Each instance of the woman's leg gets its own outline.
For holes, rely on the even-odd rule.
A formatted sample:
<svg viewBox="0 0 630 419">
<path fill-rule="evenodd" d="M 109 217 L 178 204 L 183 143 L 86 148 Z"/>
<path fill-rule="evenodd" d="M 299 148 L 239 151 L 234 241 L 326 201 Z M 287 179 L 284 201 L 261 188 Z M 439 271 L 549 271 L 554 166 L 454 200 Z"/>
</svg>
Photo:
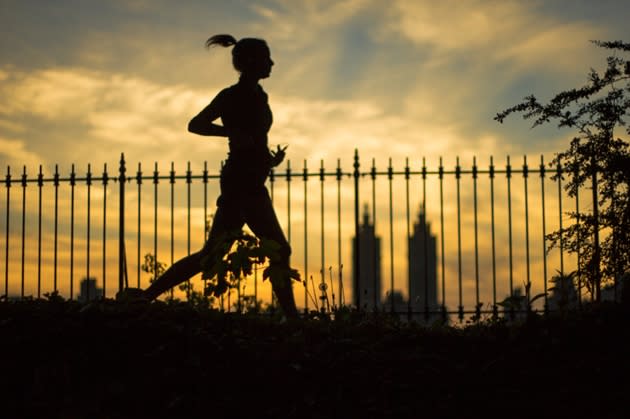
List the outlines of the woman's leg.
<svg viewBox="0 0 630 419">
<path fill-rule="evenodd" d="M 204 249 L 183 258 L 176 262 L 170 267 L 144 291 L 144 297 L 150 300 L 154 300 L 163 293 L 201 272 L 201 261 L 205 253 Z"/>
<path fill-rule="evenodd" d="M 279 223 L 266 188 L 262 188 L 262 190 L 251 196 L 245 207 L 244 213 L 246 222 L 252 231 L 257 237 L 274 240 L 280 245 L 280 261 L 274 263 L 281 267 L 283 272 L 287 275 L 280 278 L 271 278 L 272 288 L 281 307 L 287 317 L 293 318 L 297 318 L 298 314 L 292 289 L 292 282 L 289 275 L 290 271 L 289 258 L 291 253 L 291 249 Z"/>
<path fill-rule="evenodd" d="M 220 197 L 217 202 L 218 206 L 213 221 L 211 229 L 204 247 L 199 251 L 183 258 L 177 261 L 170 267 L 144 291 L 144 297 L 150 300 L 153 300 L 163 293 L 189 279 L 202 271 L 201 263 L 204 257 L 209 256 L 211 257 L 218 256 L 213 254 L 219 240 L 221 240 L 225 232 L 231 231 L 242 227 L 244 223 L 239 211 L 225 204 L 225 200 Z"/>
</svg>

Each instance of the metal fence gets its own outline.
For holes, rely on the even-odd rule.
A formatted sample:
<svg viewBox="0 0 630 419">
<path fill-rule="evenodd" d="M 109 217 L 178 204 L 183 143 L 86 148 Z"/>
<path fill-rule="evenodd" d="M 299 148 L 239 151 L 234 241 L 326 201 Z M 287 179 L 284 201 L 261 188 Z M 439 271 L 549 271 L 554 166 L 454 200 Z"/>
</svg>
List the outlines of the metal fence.
<svg viewBox="0 0 630 419">
<path fill-rule="evenodd" d="M 549 252 L 546 234 L 567 224 L 566 210 L 589 211 L 578 195 L 569 200 L 562 185 L 561 167 L 549 168 L 543 160 L 530 167 L 526 157 L 514 167 L 508 155 L 500 167 L 491 156 L 483 167 L 474 156 L 466 167 L 458 157 L 447 166 L 442 159 L 431 169 L 424 159 L 406 159 L 402 168 L 394 168 L 393 161 L 362 163 L 357 151 L 343 169 L 340 158 L 332 169 L 325 167 L 323 160 L 315 170 L 304 163 L 297 169 L 291 160 L 271 173 L 268 184 L 274 205 L 293 249 L 292 264 L 302 273 L 303 283 L 294 285 L 298 301 L 307 310 L 344 304 L 415 314 L 455 313 L 461 321 L 466 314 L 496 313 L 502 299 L 523 289 L 549 294 L 551 271 L 560 276 L 577 267 L 576 255 L 568 255 L 561 241 L 558 249 Z M 114 174 L 105 163 L 101 173 L 95 173 L 89 163 L 84 175 L 72 164 L 68 175 L 61 174 L 57 165 L 51 174 L 44 174 L 42 167 L 32 176 L 24 166 L 19 174 L 8 167 L 5 178 L 5 193 L 0 208 L 4 215 L 4 293 L 8 298 L 38 297 L 54 291 L 69 298 L 79 298 L 77 277 L 100 279 L 102 297 L 108 297 L 126 286 L 146 287 L 149 275 L 142 268 L 146 253 L 154 256 L 153 262 L 172 261 L 201 247 L 218 193 L 219 166 L 210 174 L 207 162 L 195 172 L 188 161 L 184 171 L 177 171 L 174 163 L 165 171 L 155 163 L 149 172 L 139 163 L 132 169 L 122 156 Z M 435 278 L 428 278 L 428 258 L 424 257 L 424 288 L 435 280 L 436 304 L 425 294 L 420 302 L 410 294 L 409 248 L 416 212 L 423 215 L 428 236 L 436 238 Z M 375 301 L 365 301 L 360 279 L 367 267 L 361 260 L 361 241 L 357 239 L 367 218 L 380 242 Z M 237 293 L 268 301 L 272 299 L 271 288 L 254 273 Z M 547 309 L 548 299 L 546 295 L 537 309 Z M 91 293 L 95 289 L 87 285 L 80 293 Z"/>
</svg>

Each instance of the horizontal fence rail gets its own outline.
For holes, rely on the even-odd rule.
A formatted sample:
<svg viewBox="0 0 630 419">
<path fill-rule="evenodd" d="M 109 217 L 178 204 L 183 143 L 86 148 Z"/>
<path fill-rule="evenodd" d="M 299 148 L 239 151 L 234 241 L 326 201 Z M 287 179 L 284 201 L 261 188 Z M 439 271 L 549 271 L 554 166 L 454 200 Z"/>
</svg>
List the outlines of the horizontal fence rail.
<svg viewBox="0 0 630 419">
<path fill-rule="evenodd" d="M 570 199 L 563 189 L 562 167 L 550 168 L 542 159 L 530 167 L 526 158 L 514 165 L 508 156 L 502 165 L 496 164 L 491 156 L 484 167 L 474 157 L 466 168 L 458 157 L 448 167 L 440 157 L 437 167 L 429 168 L 424 158 L 395 169 L 392 161 L 363 163 L 357 151 L 344 170 L 339 158 L 332 169 L 325 168 L 323 160 L 315 170 L 304 161 L 300 168 L 287 161 L 283 169 L 272 170 L 267 185 L 283 228 L 293 249 L 291 264 L 301 272 L 303 283 L 293 283 L 297 298 L 304 310 L 322 310 L 349 304 L 369 310 L 392 311 L 427 320 L 454 315 L 461 321 L 467 316 L 499 313 L 501 301 L 507 296 L 544 293 L 535 310 L 550 309 L 550 271 L 561 277 L 577 267 L 580 255 L 568 254 L 562 242 L 550 252 L 546 235 L 567 225 L 567 211 L 588 211 L 588 202 L 580 202 L 580 194 Z M 177 171 L 174 163 L 165 169 L 156 163 L 148 170 L 139 163 L 132 169 L 122 155 L 116 171 L 111 173 L 106 163 L 97 174 L 89 163 L 81 175 L 73 164 L 68 174 L 61 174 L 58 165 L 51 174 L 43 174 L 42 165 L 34 176 L 25 167 L 17 174 L 8 166 L 4 182 L 5 192 L 0 208 L 3 213 L 4 295 L 8 298 L 42 297 L 54 292 L 71 299 L 108 298 L 127 286 L 146 288 L 152 273 L 203 246 L 219 189 L 219 167 L 211 174 L 206 163 L 194 172 L 189 161 L 183 171 Z M 239 308 L 244 296 L 272 303 L 272 290 L 257 271 L 237 288 L 237 295 L 228 294 L 219 304 L 229 310 Z M 194 290 L 202 287 L 199 277 L 192 281 Z M 577 301 L 586 298 L 577 287 Z"/>
</svg>

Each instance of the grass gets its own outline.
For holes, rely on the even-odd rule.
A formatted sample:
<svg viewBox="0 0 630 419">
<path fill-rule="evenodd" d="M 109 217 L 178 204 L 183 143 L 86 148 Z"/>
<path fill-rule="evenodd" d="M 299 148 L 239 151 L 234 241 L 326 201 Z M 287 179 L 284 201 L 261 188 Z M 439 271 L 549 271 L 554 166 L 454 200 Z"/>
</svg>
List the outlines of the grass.
<svg viewBox="0 0 630 419">
<path fill-rule="evenodd" d="M 430 327 L 401 322 L 391 316 L 351 312 L 334 320 L 324 316 L 286 323 L 278 317 L 229 313 L 192 307 L 185 303 L 124 304 L 106 300 L 86 307 L 71 301 L 55 299 L 0 303 L 0 360 L 2 364 L 2 407 L 9 417 L 113 418 L 132 417 L 258 417 L 267 418 L 390 417 L 450 417 L 498 414 L 520 417 L 553 414 L 621 418 L 630 370 L 627 320 L 630 313 L 620 305 L 586 306 L 584 310 L 559 317 L 533 316 L 523 323 L 510 325 L 488 320 L 461 328 L 444 326 Z"/>
</svg>

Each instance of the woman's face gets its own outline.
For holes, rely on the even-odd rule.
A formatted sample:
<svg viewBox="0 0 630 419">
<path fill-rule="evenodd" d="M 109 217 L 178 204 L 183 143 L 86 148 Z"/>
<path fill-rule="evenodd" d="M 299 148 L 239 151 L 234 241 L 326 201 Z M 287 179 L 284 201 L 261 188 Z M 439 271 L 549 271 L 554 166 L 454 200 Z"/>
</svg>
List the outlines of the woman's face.
<svg viewBox="0 0 630 419">
<path fill-rule="evenodd" d="M 270 77 L 271 69 L 274 64 L 273 60 L 271 59 L 270 52 L 269 48 L 266 46 L 262 46 L 254 51 L 252 55 L 252 63 L 250 67 L 246 71 L 257 77 L 261 79 Z"/>
</svg>

